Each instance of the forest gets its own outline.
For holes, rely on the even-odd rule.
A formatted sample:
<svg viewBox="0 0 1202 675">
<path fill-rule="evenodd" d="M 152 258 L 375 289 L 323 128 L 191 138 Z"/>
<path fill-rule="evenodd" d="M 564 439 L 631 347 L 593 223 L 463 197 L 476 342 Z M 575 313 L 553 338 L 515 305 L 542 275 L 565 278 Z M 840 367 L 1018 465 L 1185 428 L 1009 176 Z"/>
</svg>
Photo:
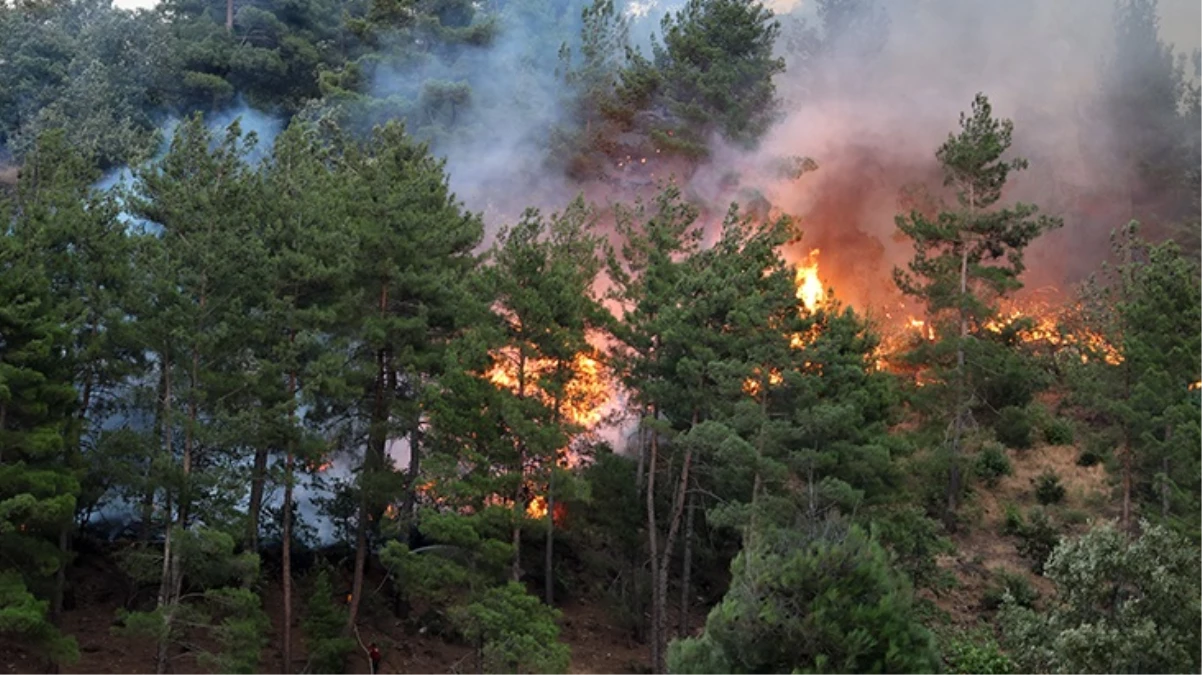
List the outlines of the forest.
<svg viewBox="0 0 1202 675">
<path fill-rule="evenodd" d="M 0 4 L 0 667 L 6 672 L 376 673 L 1197 672 L 1202 668 L 1202 206 L 1202 54 L 1165 38 L 1173 23 L 1200 19 L 1169 0 L 970 0 L 677 0 L 166 0 L 136 11 L 105 0 L 11 0 Z"/>
</svg>

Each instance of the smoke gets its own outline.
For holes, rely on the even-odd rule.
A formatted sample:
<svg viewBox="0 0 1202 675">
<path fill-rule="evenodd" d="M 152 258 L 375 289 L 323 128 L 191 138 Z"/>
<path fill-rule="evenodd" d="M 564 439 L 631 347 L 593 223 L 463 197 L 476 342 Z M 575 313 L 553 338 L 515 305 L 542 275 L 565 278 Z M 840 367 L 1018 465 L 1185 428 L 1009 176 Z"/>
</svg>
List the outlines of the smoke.
<svg viewBox="0 0 1202 675">
<path fill-rule="evenodd" d="M 1015 122 L 1013 155 L 1029 158 L 1031 169 L 1014 175 L 1003 200 L 1034 202 L 1046 213 L 1065 217 L 1065 227 L 1037 241 L 1028 253 L 1028 287 L 1069 284 L 1093 270 L 1104 256 L 1109 230 L 1130 218 L 1131 188 L 1118 168 L 1098 160 L 1122 129 L 1107 128 L 1095 112 L 1100 73 L 1114 45 L 1110 2 L 1068 0 L 1052 3 L 1035 0 L 995 1 L 903 0 L 889 3 L 843 2 L 853 13 L 842 22 L 842 32 L 825 35 L 821 55 L 808 54 L 805 29 L 819 27 L 811 2 L 796 3 L 781 17 L 784 28 L 780 44 L 790 68 L 777 82 L 783 100 L 782 119 L 750 157 L 723 151 L 691 181 L 698 187 L 736 166 L 778 209 L 802 217 L 803 245 L 792 256 L 820 247 L 822 276 L 835 284 L 836 294 L 860 307 L 882 304 L 893 293 L 890 271 L 911 256 L 909 244 L 894 237 L 901 188 L 919 182 L 938 188 L 941 178 L 933 155 L 980 91 L 989 96 L 995 115 Z M 820 169 L 793 182 L 766 176 L 762 168 L 782 154 L 813 157 Z M 1199 25 L 1199 5 L 1183 0 L 1161 2 L 1162 25 Z"/>
<path fill-rule="evenodd" d="M 763 197 L 777 209 L 800 218 L 805 237 L 791 259 L 819 247 L 821 273 L 843 299 L 862 309 L 894 302 L 891 270 L 911 257 L 910 245 L 894 236 L 901 190 L 920 182 L 937 189 L 942 179 L 933 155 L 980 91 L 989 96 L 995 115 L 1015 122 L 1013 154 L 1031 160 L 1030 170 L 1014 174 L 1003 201 L 1032 201 L 1046 214 L 1064 217 L 1065 227 L 1038 240 L 1028 252 L 1027 286 L 1066 286 L 1093 271 L 1106 254 L 1109 230 L 1140 214 L 1132 207 L 1134 185 L 1111 159 L 1110 146 L 1125 130 L 1112 128 L 1098 115 L 1099 78 L 1113 53 L 1112 3 L 1098 0 L 916 0 L 835 2 L 826 32 L 812 0 L 770 1 L 783 25 L 778 47 L 789 68 L 776 82 L 782 100 L 780 119 L 754 153 L 728 147 L 715 138 L 710 160 L 701 167 L 673 164 L 654 156 L 615 183 L 573 183 L 547 165 L 551 128 L 565 116 L 555 39 L 578 29 L 578 7 L 554 15 L 502 14 L 492 46 L 458 55 L 452 64 L 380 73 L 376 81 L 377 95 L 402 93 L 421 100 L 421 82 L 432 75 L 456 78 L 472 87 L 470 132 L 435 139 L 433 150 L 447 158 L 452 187 L 471 209 L 484 212 L 490 233 L 528 206 L 556 209 L 580 192 L 599 202 L 645 196 L 654 181 L 676 176 L 715 223 L 730 203 Z M 1161 25 L 1176 29 L 1172 37 L 1179 51 L 1197 47 L 1198 37 L 1181 27 L 1199 25 L 1199 6 L 1186 0 L 1160 2 Z M 633 43 L 644 51 L 662 16 L 682 3 L 627 2 Z M 787 156 L 811 157 L 820 168 L 795 180 L 782 178 L 775 166 Z"/>
</svg>

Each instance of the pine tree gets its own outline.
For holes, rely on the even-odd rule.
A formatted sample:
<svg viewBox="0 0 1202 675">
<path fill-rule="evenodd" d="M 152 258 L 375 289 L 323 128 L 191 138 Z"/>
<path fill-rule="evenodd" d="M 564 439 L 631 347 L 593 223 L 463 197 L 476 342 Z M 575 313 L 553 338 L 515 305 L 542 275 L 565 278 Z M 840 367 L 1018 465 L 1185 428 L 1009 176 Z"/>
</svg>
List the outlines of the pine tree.
<svg viewBox="0 0 1202 675">
<path fill-rule="evenodd" d="M 243 159 L 254 139 L 244 139 L 235 122 L 216 146 L 199 115 L 180 125 L 167 156 L 141 173 L 133 207 L 136 214 L 162 228 L 158 237 L 146 241 L 140 262 L 148 279 L 150 293 L 140 323 L 157 365 L 159 386 L 156 427 L 163 443 L 158 455 L 165 527 L 157 616 L 162 622 L 156 664 L 159 673 L 167 669 L 176 632 L 174 622 L 188 609 L 183 601 L 183 585 L 188 543 L 197 537 L 224 536 L 219 527 L 238 522 L 234 508 L 249 485 L 241 479 L 246 437 L 252 437 L 253 419 L 249 402 L 254 401 L 243 359 L 249 352 L 248 335 L 251 324 L 245 308 L 254 306 L 263 286 L 260 278 L 266 257 L 250 216 L 262 190 Z"/>
<path fill-rule="evenodd" d="M 1138 225 L 1133 222 L 1112 236 L 1113 253 L 1119 264 L 1107 268 L 1082 288 L 1082 323 L 1078 327 L 1099 336 L 1104 349 L 1085 347 L 1083 363 L 1072 364 L 1070 375 L 1074 398 L 1096 413 L 1104 435 L 1117 446 L 1122 480 L 1121 525 L 1131 529 L 1137 501 L 1148 507 L 1143 517 L 1166 520 L 1197 536 L 1198 457 L 1196 450 L 1200 433 L 1197 381 L 1202 380 L 1201 345 L 1197 327 L 1202 300 L 1197 265 L 1183 257 L 1175 242 L 1152 245 L 1138 237 Z"/>
<path fill-rule="evenodd" d="M 443 165 L 394 123 L 377 129 L 363 142 L 338 137 L 336 162 L 347 181 L 348 216 L 361 251 L 350 281 L 360 292 L 357 311 L 347 319 L 354 357 L 350 384 L 363 392 L 350 404 L 367 440 L 358 482 L 360 502 L 356 527 L 356 558 L 348 625 L 348 633 L 357 620 L 367 559 L 369 534 L 390 500 L 417 488 L 415 470 L 422 449 L 418 440 L 422 409 L 432 381 L 442 365 L 445 346 L 475 314 L 472 306 L 480 301 L 468 293 L 464 281 L 476 264 L 475 250 L 484 232 L 478 216 L 464 212 L 449 189 Z M 410 437 L 411 475 L 407 482 L 390 467 L 384 450 L 389 438 Z"/>
<path fill-rule="evenodd" d="M 18 196 L 20 216 L 14 226 L 14 235 L 29 243 L 49 276 L 49 288 L 56 311 L 70 340 L 65 355 L 79 401 L 65 437 L 63 463 L 81 482 L 79 511 L 93 506 L 112 478 L 102 465 L 114 435 L 103 432 L 102 423 L 120 403 L 113 400 L 123 392 L 130 376 L 137 371 L 140 358 L 133 346 L 136 342 L 128 310 L 132 278 L 133 241 L 118 218 L 118 208 L 111 197 L 98 195 L 89 187 L 99 176 L 85 158 L 67 146 L 62 133 L 56 132 L 45 135 L 26 160 L 25 177 Z M 67 565 L 59 566 L 51 611 L 56 617 L 62 610 Z M 72 523 L 59 534 L 61 555 L 69 555 Z"/>
<path fill-rule="evenodd" d="M 963 482 L 959 459 L 975 394 L 966 359 L 972 345 L 972 329 L 996 314 L 995 299 L 1022 286 L 1017 277 L 1023 270 L 1023 250 L 1041 233 L 1062 224 L 1060 220 L 1037 215 L 1037 207 L 1021 203 L 1009 208 L 995 208 L 1010 173 L 1027 167 L 1023 159 L 1002 160 L 1011 143 L 1013 124 L 1008 120 L 995 120 L 987 97 L 979 93 L 974 99 L 971 115 L 961 114 L 959 134 L 950 136 L 935 154 L 944 171 L 944 185 L 954 190 L 957 205 L 932 217 L 918 211 L 896 218 L 899 231 L 913 241 L 915 255 L 906 270 L 894 269 L 895 282 L 904 293 L 925 302 L 929 319 L 938 327 L 939 342 L 914 355 L 933 366 L 940 383 L 934 390 L 945 395 L 946 417 L 950 418 L 949 431 L 950 473 L 946 494 L 948 524 L 951 528 Z"/>
<path fill-rule="evenodd" d="M 658 74 L 664 102 L 678 121 L 677 133 L 703 143 L 710 132 L 717 131 L 733 142 L 752 146 L 774 121 L 777 104 L 773 77 L 784 71 L 784 61 L 774 55 L 774 45 L 780 29 L 772 11 L 756 0 L 689 0 L 681 10 L 666 15 L 661 24 L 663 45 L 653 43 L 653 62 Z"/>
<path fill-rule="evenodd" d="M 660 447 L 676 425 L 689 424 L 689 417 L 672 419 L 669 409 L 679 384 L 675 381 L 675 363 L 665 357 L 664 345 L 671 328 L 670 311 L 679 299 L 678 287 L 690 270 L 684 263 L 698 252 L 702 233 L 697 224 L 698 210 L 680 200 L 680 191 L 672 185 L 662 191 L 651 205 L 641 203 L 631 210 L 621 206 L 614 211 L 621 247 L 607 254 L 607 271 L 614 284 L 610 297 L 618 303 L 620 314 L 612 332 L 621 345 L 612 358 L 616 374 L 631 394 L 630 402 L 641 412 L 639 458 L 636 482 L 645 499 L 652 588 L 651 645 L 652 664 L 659 671 L 663 671 L 666 616 L 665 582 L 659 573 L 672 548 L 667 545 L 661 547 L 656 485 L 661 463 Z M 677 525 L 680 519 L 673 517 L 670 522 Z M 681 472 L 687 484 L 688 471 Z"/>
<path fill-rule="evenodd" d="M 818 537 L 779 529 L 773 537 L 742 551 L 732 564 L 732 584 L 723 600 L 709 613 L 704 636 L 674 642 L 670 652 L 670 672 L 727 672 L 731 673 L 836 671 L 843 672 L 920 672 L 938 670 L 939 662 L 930 633 L 919 622 L 909 582 L 889 566 L 888 556 L 876 541 L 854 526 L 849 529 L 828 526 Z"/>
<path fill-rule="evenodd" d="M 48 617 L 49 601 L 41 599 L 53 595 L 53 576 L 67 561 L 57 542 L 73 521 L 79 485 L 76 475 L 62 462 L 77 404 L 70 363 L 63 357 L 71 345 L 63 308 L 56 305 L 49 272 L 40 256 L 37 238 L 25 236 L 20 227 L 22 212 L 16 212 L 17 227 L 11 226 L 9 204 L 0 204 L 0 215 L 6 225 L 0 233 L 0 544 L 5 552 L 0 568 L 0 634 L 19 636 L 43 649 L 52 663 L 76 659 L 76 642 L 58 631 Z M 21 178 L 27 195 L 37 180 L 27 174 Z"/>
<path fill-rule="evenodd" d="M 554 528 L 552 478 L 573 434 L 583 430 L 571 411 L 588 409 L 589 400 L 579 401 L 581 393 L 569 387 L 576 378 L 577 359 L 591 351 L 586 337 L 601 324 L 601 307 L 592 291 L 601 264 L 598 255 L 599 240 L 590 232 L 596 217 L 580 197 L 561 214 L 554 214 L 548 222 L 536 211 L 528 211 L 518 225 L 501 230 L 493 256 L 496 264 L 488 269 L 487 280 L 497 293 L 495 306 L 504 324 L 505 340 L 498 354 L 500 371 L 508 378 L 516 401 L 504 416 L 516 454 L 514 461 L 514 559 L 512 581 L 520 581 L 521 524 L 525 515 L 529 482 L 537 477 L 548 482 L 546 600 L 552 602 L 551 560 Z"/>
<path fill-rule="evenodd" d="M 282 638 L 283 672 L 291 672 L 293 597 L 292 562 L 294 486 L 298 459 L 312 459 L 309 449 L 325 445 L 311 425 L 305 423 L 297 413 L 303 401 L 313 402 L 342 384 L 342 378 L 332 377 L 342 360 L 328 339 L 347 310 L 347 282 L 358 247 L 344 217 L 346 206 L 337 174 L 328 170 L 321 160 L 328 150 L 320 144 L 313 129 L 296 124 L 276 139 L 271 160 L 265 170 L 265 202 L 271 209 L 265 214 L 262 236 L 269 255 L 265 277 L 271 292 L 265 295 L 261 337 L 257 346 L 261 367 L 258 384 L 263 433 L 256 448 L 248 517 L 249 549 L 257 552 L 260 510 L 268 474 L 268 457 L 274 452 L 283 452 L 283 497 L 281 533 L 284 625 Z"/>
</svg>

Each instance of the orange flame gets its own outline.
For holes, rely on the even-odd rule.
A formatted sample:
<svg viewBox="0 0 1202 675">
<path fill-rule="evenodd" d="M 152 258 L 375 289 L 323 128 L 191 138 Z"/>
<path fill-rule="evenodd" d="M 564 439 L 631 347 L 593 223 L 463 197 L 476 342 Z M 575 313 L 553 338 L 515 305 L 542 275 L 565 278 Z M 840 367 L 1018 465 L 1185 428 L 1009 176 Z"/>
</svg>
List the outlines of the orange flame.
<svg viewBox="0 0 1202 675">
<path fill-rule="evenodd" d="M 545 497 L 541 496 L 535 496 L 528 504 L 526 510 L 527 517 L 537 520 L 545 518 L 547 514 L 547 501 Z"/>
<path fill-rule="evenodd" d="M 818 263 L 817 259 L 820 249 L 813 249 L 804 262 L 799 263 L 796 269 L 795 283 L 796 287 L 796 298 L 802 303 L 806 310 L 812 312 L 825 300 L 826 292 L 818 273 Z"/>
<path fill-rule="evenodd" d="M 575 355 L 570 366 L 573 375 L 565 387 L 563 399 L 559 402 L 560 412 L 572 422 L 587 429 L 595 426 L 600 422 L 604 408 L 609 402 L 613 393 L 607 370 L 601 362 L 581 351 Z M 485 375 L 491 383 L 499 387 L 517 391 L 520 384 L 518 360 L 513 357 L 512 350 L 504 350 L 494 355 L 494 365 Z M 525 365 L 526 395 L 538 397 L 545 405 L 552 406 L 556 403 L 550 394 L 537 386 L 540 379 L 551 373 L 556 363 L 549 359 L 529 359 Z"/>
<path fill-rule="evenodd" d="M 1188 384 L 1188 390 L 1191 391 L 1199 390 L 1202 386 L 1202 381 L 1196 381 Z"/>
<path fill-rule="evenodd" d="M 760 376 L 762 372 L 758 367 L 755 371 L 756 377 L 750 377 L 745 380 L 742 387 L 743 392 L 750 396 L 754 397 L 758 395 L 761 390 L 761 381 Z M 770 387 L 780 385 L 783 381 L 783 376 L 778 369 L 773 368 L 769 370 L 768 377 L 768 384 Z"/>
</svg>

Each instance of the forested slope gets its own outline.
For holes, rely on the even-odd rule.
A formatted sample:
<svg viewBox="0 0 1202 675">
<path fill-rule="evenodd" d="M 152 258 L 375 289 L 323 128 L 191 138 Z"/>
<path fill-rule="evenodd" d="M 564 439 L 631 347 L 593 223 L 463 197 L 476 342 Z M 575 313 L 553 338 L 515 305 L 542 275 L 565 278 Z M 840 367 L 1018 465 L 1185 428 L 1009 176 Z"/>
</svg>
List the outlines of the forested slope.
<svg viewBox="0 0 1202 675">
<path fill-rule="evenodd" d="M 136 14 L 96 0 L 21 1 L 0 6 L 0 656 L 8 672 L 366 672 L 370 644 L 382 646 L 385 672 L 915 672 L 1192 672 L 1201 667 L 1198 545 L 1202 538 L 1202 281 L 1199 266 L 1199 58 L 1162 41 L 1156 1 L 1121 0 L 1103 17 L 1090 2 L 1057 6 L 830 0 L 774 10 L 751 0 L 688 0 L 670 8 L 596 0 L 257 0 L 245 3 L 171 0 Z M 1011 79 L 1044 67 L 1052 53 L 1063 78 Z M 966 49 L 962 66 L 923 48 Z M 1031 40 L 1000 53 L 1017 24 Z M 1061 43 L 1042 39 L 1072 24 L 1081 30 Z"/>
</svg>

